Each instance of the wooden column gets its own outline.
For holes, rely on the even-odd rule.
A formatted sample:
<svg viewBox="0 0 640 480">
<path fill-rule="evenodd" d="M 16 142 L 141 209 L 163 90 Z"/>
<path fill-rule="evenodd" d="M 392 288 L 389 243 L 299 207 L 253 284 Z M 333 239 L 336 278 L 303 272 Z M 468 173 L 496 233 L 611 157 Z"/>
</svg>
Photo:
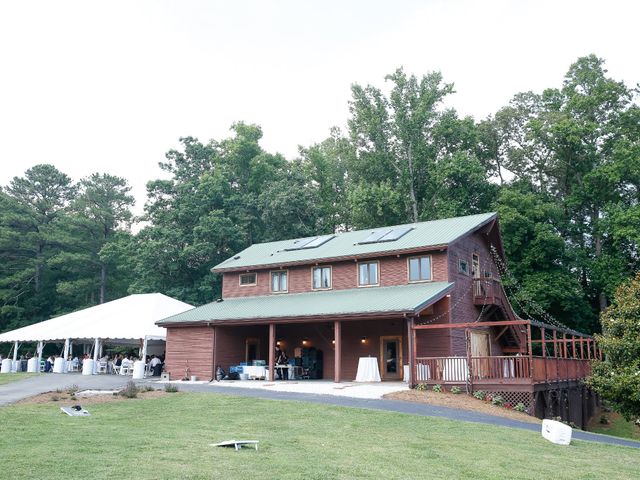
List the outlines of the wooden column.
<svg viewBox="0 0 640 480">
<path fill-rule="evenodd" d="M 415 367 L 415 351 L 414 347 L 415 339 L 413 327 L 413 318 L 409 316 L 406 320 L 407 330 L 407 342 L 408 352 L 409 374 L 408 383 L 410 387 L 414 385 Z"/>
<path fill-rule="evenodd" d="M 567 344 L 566 333 L 563 332 L 562 339 L 563 337 L 563 358 L 568 358 L 567 348 Z"/>
<path fill-rule="evenodd" d="M 557 347 L 557 333 L 555 329 L 553 331 L 553 343 L 554 353 L 554 357 L 556 357 L 558 356 Z"/>
<path fill-rule="evenodd" d="M 212 326 L 212 347 L 213 351 L 212 358 L 212 381 L 217 380 L 216 376 L 217 362 L 217 356 L 216 347 L 217 335 L 216 326 Z"/>
<path fill-rule="evenodd" d="M 339 383 L 341 382 L 341 343 L 342 342 L 341 335 L 341 321 L 335 321 L 334 324 L 334 382 Z"/>
<path fill-rule="evenodd" d="M 591 358 L 591 339 L 587 339 L 587 354 L 589 361 Z"/>
<path fill-rule="evenodd" d="M 572 335 L 572 358 L 577 358 L 576 346 L 575 341 L 575 335 Z"/>
<path fill-rule="evenodd" d="M 542 351 L 542 355 L 545 359 L 547 357 L 546 352 L 545 333 L 545 329 L 543 326 L 540 330 L 541 332 Z"/>
<path fill-rule="evenodd" d="M 531 325 L 529 323 L 527 326 L 527 333 L 528 341 L 527 339 L 528 345 L 528 354 L 530 358 L 532 355 L 532 339 L 531 335 L 532 335 L 531 329 Z"/>
<path fill-rule="evenodd" d="M 270 322 L 269 327 L 269 362 L 268 366 L 269 374 L 269 380 L 274 382 L 275 376 L 275 372 L 274 368 L 275 362 L 275 324 Z"/>
<path fill-rule="evenodd" d="M 581 359 L 584 359 L 584 338 L 581 337 L 580 340 L 580 349 Z"/>
</svg>

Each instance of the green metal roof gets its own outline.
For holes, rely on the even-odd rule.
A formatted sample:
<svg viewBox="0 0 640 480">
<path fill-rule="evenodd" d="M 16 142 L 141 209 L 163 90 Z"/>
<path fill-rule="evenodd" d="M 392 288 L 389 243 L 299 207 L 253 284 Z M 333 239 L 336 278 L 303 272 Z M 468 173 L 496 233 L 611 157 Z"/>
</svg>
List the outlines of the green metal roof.
<svg viewBox="0 0 640 480">
<path fill-rule="evenodd" d="M 476 229 L 496 217 L 495 212 L 402 225 L 414 228 L 396 241 L 377 243 L 361 244 L 374 230 L 398 228 L 403 226 L 394 226 L 339 233 L 325 243 L 315 248 L 295 250 L 285 250 L 292 246 L 295 239 L 267 243 L 255 244 L 215 266 L 212 270 L 219 271 L 257 267 L 265 267 L 277 265 L 306 262 L 345 257 L 349 258 L 363 255 L 416 249 L 449 244 L 461 236 Z"/>
<path fill-rule="evenodd" d="M 187 323 L 254 321 L 268 319 L 302 318 L 306 317 L 357 316 L 381 313 L 417 313 L 444 296 L 452 287 L 454 283 L 442 282 L 423 283 L 385 287 L 375 287 L 302 293 L 230 298 L 219 302 L 213 302 L 161 320 L 156 323 L 162 326 L 174 324 Z"/>
</svg>

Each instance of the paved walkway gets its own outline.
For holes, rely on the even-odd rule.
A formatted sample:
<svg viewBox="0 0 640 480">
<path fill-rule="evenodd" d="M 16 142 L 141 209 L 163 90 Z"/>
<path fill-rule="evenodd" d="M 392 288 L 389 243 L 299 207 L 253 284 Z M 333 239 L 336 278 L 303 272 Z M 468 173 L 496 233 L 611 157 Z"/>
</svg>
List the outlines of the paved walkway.
<svg viewBox="0 0 640 480">
<path fill-rule="evenodd" d="M 265 388 L 248 388 L 199 382 L 180 382 L 180 390 L 192 392 L 215 393 L 265 399 L 309 402 L 346 407 L 363 408 L 424 416 L 438 417 L 456 420 L 522 429 L 539 432 L 540 425 L 469 411 L 425 404 L 378 398 L 358 398 L 336 395 L 276 391 Z M 30 396 L 75 384 L 82 389 L 114 389 L 122 386 L 131 378 L 112 375 L 83 376 L 78 374 L 44 374 L 39 376 L 0 386 L 0 405 L 11 403 Z M 640 448 L 640 442 L 575 430 L 572 438 L 586 441 Z M 161 383 L 150 380 L 144 380 L 138 383 L 149 383 L 161 387 Z"/>
</svg>

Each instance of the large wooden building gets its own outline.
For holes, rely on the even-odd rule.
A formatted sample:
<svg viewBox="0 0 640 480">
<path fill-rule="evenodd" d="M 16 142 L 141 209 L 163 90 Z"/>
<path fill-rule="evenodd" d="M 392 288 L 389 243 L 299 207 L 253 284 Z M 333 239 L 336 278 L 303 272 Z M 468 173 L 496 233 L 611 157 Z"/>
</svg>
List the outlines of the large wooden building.
<svg viewBox="0 0 640 480">
<path fill-rule="evenodd" d="M 212 268 L 223 276 L 222 299 L 163 320 L 158 324 L 167 328 L 166 368 L 172 379 L 194 375 L 212 380 L 217 365 L 225 369 L 243 362 L 264 358 L 273 379 L 276 344 L 293 356 L 299 347 L 319 351 L 319 377 L 337 382 L 355 379 L 359 357 L 377 357 L 382 380 L 402 380 L 404 365 L 408 365 L 408 383 L 458 385 L 470 391 L 479 389 L 501 395 L 514 405 L 522 401 L 537 416 L 559 416 L 583 426 L 590 415 L 596 399 L 581 381 L 590 371 L 590 359 L 600 354 L 591 338 L 577 332 L 516 317 L 502 288 L 499 266 L 505 263 L 497 215 L 491 213 L 253 245 Z"/>
</svg>

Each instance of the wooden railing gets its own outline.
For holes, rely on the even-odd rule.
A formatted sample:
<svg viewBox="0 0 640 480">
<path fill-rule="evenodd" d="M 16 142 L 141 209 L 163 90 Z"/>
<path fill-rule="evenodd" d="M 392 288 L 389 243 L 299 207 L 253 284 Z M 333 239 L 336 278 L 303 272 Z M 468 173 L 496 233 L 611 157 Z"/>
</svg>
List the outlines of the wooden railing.
<svg viewBox="0 0 640 480">
<path fill-rule="evenodd" d="M 486 305 L 497 303 L 502 297 L 502 287 L 500 281 L 495 278 L 488 277 L 484 278 L 478 278 L 474 279 L 473 294 L 474 292 L 474 302 L 477 304 L 488 304 Z"/>
<path fill-rule="evenodd" d="M 589 360 L 548 357 L 508 356 L 487 356 L 483 357 L 424 357 L 416 358 L 414 377 L 415 383 L 464 383 L 469 382 L 478 384 L 485 383 L 515 384 L 555 382 L 582 379 L 591 374 L 591 366 Z"/>
</svg>

